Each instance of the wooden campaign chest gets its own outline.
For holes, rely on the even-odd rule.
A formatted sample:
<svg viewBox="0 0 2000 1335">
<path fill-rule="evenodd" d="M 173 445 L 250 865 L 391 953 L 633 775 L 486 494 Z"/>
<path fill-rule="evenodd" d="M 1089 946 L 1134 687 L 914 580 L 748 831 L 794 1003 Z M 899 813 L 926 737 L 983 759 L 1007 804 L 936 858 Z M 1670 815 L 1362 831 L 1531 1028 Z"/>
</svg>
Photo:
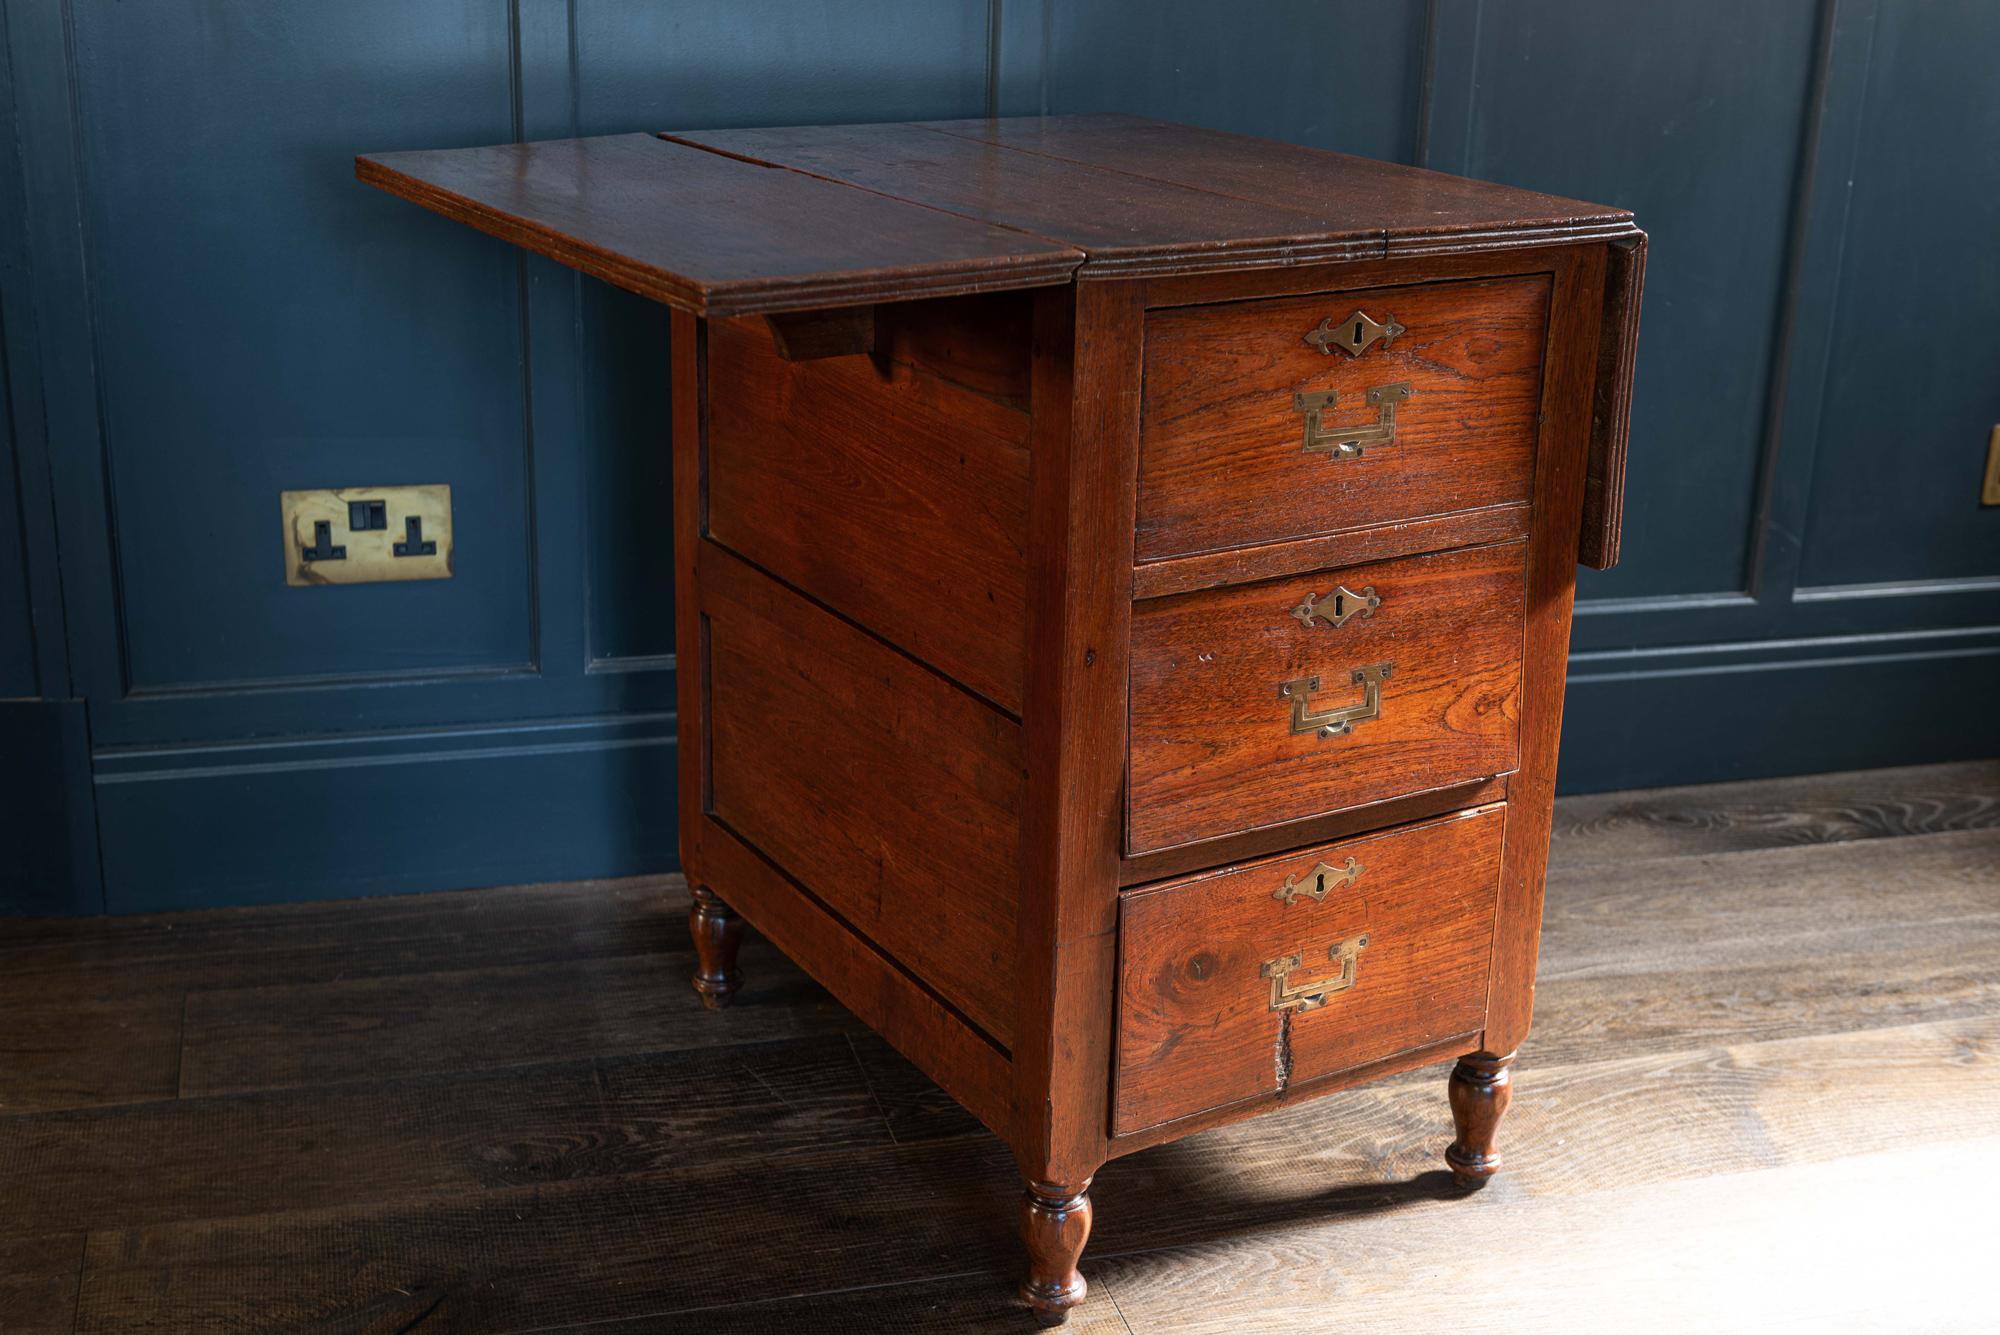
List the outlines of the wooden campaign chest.
<svg viewBox="0 0 2000 1335">
<path fill-rule="evenodd" d="M 671 307 L 681 843 L 705 1001 L 720 1006 L 740 987 L 735 953 L 746 918 L 1010 1145 L 1023 1172 L 1028 1303 L 1054 1320 L 1082 1299 L 1091 1178 L 1109 1158 L 1387 1073 L 1451 1057 L 1449 1168 L 1468 1187 L 1494 1173 L 1510 1063 L 1529 1026 L 1575 573 L 1617 559 L 1626 423 L 1646 240 L 1624 211 L 1372 161 L 1128 117 L 1091 116 L 631 135 L 360 158 L 361 179 Z"/>
</svg>

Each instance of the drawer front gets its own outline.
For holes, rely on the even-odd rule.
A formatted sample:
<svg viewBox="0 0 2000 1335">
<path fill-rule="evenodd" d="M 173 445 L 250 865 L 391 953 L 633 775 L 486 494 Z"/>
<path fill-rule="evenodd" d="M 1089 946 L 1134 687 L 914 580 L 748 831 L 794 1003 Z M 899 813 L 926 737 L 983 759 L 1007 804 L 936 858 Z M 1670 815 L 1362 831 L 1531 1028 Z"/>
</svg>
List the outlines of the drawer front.
<svg viewBox="0 0 2000 1335">
<path fill-rule="evenodd" d="M 1119 1020 L 1113 1122 L 1116 1133 L 1128 1133 L 1479 1032 L 1483 1028 L 1505 809 L 1492 809 L 1304 851 L 1129 894 L 1122 905 Z"/>
<path fill-rule="evenodd" d="M 1297 539 L 1530 499 L 1550 282 L 1546 274 L 1162 310 L 1147 319 L 1136 553 L 1139 562 Z M 1337 345 L 1355 338 L 1357 320 L 1364 340 L 1374 326 L 1402 325 L 1352 356 Z"/>
<path fill-rule="evenodd" d="M 1132 624 L 1127 852 L 1137 854 L 1511 772 L 1519 765 L 1517 710 L 1522 663 L 1526 543 L 1514 542 L 1139 603 Z"/>
</svg>

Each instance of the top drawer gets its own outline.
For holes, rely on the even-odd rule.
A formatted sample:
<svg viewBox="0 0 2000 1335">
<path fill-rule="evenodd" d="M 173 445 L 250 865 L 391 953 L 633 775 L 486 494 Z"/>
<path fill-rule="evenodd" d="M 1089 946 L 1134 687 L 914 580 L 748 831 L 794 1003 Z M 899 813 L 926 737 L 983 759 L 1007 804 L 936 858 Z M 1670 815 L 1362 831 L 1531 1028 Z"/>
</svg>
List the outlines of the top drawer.
<svg viewBox="0 0 2000 1335">
<path fill-rule="evenodd" d="M 1539 274 L 1159 310 L 1147 318 L 1136 555 L 1139 562 L 1296 539 L 1506 503 L 1528 502 L 1551 280 Z M 1351 354 L 1357 331 L 1368 346 Z"/>
</svg>

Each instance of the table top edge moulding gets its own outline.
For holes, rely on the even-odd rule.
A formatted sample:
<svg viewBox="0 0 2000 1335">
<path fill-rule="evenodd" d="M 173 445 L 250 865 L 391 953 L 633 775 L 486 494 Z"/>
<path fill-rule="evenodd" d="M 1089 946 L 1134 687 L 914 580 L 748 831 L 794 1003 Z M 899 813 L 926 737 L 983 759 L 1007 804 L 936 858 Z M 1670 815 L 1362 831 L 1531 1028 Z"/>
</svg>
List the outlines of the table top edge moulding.
<svg viewBox="0 0 2000 1335">
<path fill-rule="evenodd" d="M 355 159 L 358 179 L 639 295 L 706 317 L 784 312 L 1065 283 L 1085 257 L 1074 247 L 790 171 L 773 169 L 642 133 L 576 139 L 365 155 Z"/>
<path fill-rule="evenodd" d="M 1530 1029 L 1576 566 L 1616 562 L 1646 239 L 1627 210 L 1293 145 L 1119 114 L 637 133 L 356 158 L 361 181 L 670 308 L 680 847 L 701 1003 L 719 1009 L 743 993 L 737 947 L 751 924 L 1008 1145 L 1026 1186 L 1016 1209 L 1029 1263 L 1021 1298 L 1051 1323 L 1081 1302 L 1093 1179 L 1107 1163 L 1158 1143 L 1430 1062 L 1451 1060 L 1449 1169 L 1466 1190 L 1493 1176 L 1515 1052 Z"/>
</svg>

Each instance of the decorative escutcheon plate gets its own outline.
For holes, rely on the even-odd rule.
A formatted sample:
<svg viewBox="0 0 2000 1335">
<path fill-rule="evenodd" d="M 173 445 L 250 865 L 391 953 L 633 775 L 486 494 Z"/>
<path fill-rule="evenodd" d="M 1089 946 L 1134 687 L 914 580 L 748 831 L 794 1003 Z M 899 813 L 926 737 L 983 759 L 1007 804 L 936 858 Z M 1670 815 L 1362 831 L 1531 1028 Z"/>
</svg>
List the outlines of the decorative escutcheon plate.
<svg viewBox="0 0 2000 1335">
<path fill-rule="evenodd" d="M 1303 337 L 1306 343 L 1317 348 L 1322 355 L 1329 355 L 1336 348 L 1352 357 L 1358 357 L 1378 340 L 1386 350 L 1406 329 L 1391 316 L 1384 322 L 1378 323 L 1357 308 L 1336 325 L 1330 315 Z"/>
<path fill-rule="evenodd" d="M 1272 892 L 1272 897 L 1289 907 L 1302 895 L 1310 898 L 1316 903 L 1322 903 L 1332 889 L 1353 886 L 1367 869 L 1352 856 L 1348 856 L 1341 867 L 1337 868 L 1323 861 L 1319 862 L 1303 881 L 1292 875 L 1287 875 L 1283 884 Z"/>
</svg>

